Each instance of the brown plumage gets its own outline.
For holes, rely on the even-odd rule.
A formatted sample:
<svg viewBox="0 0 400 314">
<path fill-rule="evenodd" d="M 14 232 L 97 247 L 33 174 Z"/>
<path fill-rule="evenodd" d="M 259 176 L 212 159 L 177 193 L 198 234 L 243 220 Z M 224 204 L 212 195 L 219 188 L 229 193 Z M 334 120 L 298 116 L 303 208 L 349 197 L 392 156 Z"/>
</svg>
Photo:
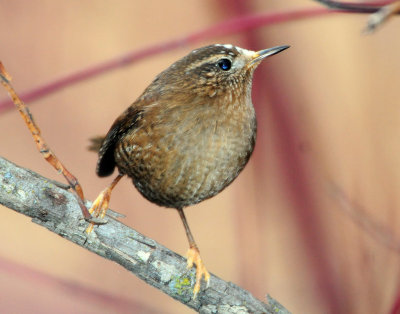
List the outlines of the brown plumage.
<svg viewBox="0 0 400 314">
<path fill-rule="evenodd" d="M 129 176 L 135 186 L 146 199 L 161 206 L 178 209 L 185 226 L 190 245 L 188 265 L 197 264 L 197 280 L 194 293 L 198 293 L 202 274 L 207 281 L 209 276 L 203 264 L 183 213 L 183 208 L 198 203 L 219 193 L 235 179 L 248 161 L 254 148 L 256 133 L 256 123 L 255 114 L 251 99 L 251 89 L 253 73 L 258 64 L 266 57 L 288 48 L 288 45 L 255 52 L 230 45 L 211 45 L 193 51 L 158 75 L 137 100 L 124 112 L 116 120 L 101 144 L 96 172 L 100 176 L 109 176 L 116 166 L 120 174 Z M 111 188 L 106 193 L 107 205 Z"/>
</svg>

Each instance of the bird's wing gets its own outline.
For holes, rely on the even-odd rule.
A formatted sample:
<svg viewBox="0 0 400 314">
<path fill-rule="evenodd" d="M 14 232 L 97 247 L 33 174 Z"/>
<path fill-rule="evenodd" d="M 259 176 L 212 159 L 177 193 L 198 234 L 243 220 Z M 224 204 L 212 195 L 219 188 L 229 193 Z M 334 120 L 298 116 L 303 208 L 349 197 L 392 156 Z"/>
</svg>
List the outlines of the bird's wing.
<svg viewBox="0 0 400 314">
<path fill-rule="evenodd" d="M 112 174 L 116 166 L 115 162 L 114 153 L 115 146 L 119 139 L 129 130 L 133 128 L 137 128 L 140 122 L 142 115 L 142 110 L 138 109 L 137 107 L 131 106 L 122 114 L 117 119 L 113 124 L 103 141 L 100 148 L 99 153 L 99 157 L 96 170 L 97 175 L 101 177 L 108 176 Z"/>
</svg>

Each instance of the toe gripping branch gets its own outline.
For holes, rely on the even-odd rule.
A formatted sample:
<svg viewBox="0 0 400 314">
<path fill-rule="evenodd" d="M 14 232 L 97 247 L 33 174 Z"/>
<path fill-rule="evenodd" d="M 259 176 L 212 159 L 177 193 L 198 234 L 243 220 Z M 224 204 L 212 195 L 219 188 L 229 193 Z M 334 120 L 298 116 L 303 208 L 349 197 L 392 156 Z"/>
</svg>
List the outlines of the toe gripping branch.
<svg viewBox="0 0 400 314">
<path fill-rule="evenodd" d="M 102 191 L 93 203 L 90 209 L 89 208 L 89 213 L 93 215 L 92 217 L 92 221 L 90 221 L 90 224 L 86 230 L 86 233 L 91 233 L 95 225 L 97 224 L 95 220 L 99 219 L 99 221 L 103 221 L 107 210 L 109 205 L 109 202 L 111 197 L 111 193 L 113 189 L 117 184 L 123 176 L 122 174 L 118 174 L 118 175 L 108 187 Z"/>
</svg>

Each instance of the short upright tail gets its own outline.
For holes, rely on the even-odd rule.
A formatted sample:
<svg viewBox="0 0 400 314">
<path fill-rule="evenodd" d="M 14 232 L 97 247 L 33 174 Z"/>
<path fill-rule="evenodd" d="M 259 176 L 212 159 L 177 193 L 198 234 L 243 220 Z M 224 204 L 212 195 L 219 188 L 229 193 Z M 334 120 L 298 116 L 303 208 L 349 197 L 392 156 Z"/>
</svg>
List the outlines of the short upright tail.
<svg viewBox="0 0 400 314">
<path fill-rule="evenodd" d="M 99 152 L 100 149 L 105 138 L 105 136 L 95 136 L 97 137 L 90 138 L 90 145 L 86 148 L 90 151 L 97 152 Z"/>
</svg>

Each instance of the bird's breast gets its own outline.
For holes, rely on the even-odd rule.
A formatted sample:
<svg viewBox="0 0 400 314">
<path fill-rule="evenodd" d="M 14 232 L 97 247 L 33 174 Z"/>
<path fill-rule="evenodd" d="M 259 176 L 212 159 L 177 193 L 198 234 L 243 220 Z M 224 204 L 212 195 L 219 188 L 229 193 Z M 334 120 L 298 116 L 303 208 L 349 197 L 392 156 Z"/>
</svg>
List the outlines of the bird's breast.
<svg viewBox="0 0 400 314">
<path fill-rule="evenodd" d="M 146 123 L 146 115 L 141 127 L 130 132 L 118 142 L 115 152 L 115 157 L 119 170 L 132 178 L 135 185 L 142 194 L 151 201 L 162 206 L 171 207 L 183 207 L 191 205 L 213 196 L 219 192 L 232 182 L 244 167 L 253 151 L 256 133 L 256 123 L 253 105 L 245 110 L 238 110 L 234 108 L 214 110 L 175 110 L 170 109 L 159 116 L 149 114 L 148 119 L 152 123 Z"/>
</svg>

